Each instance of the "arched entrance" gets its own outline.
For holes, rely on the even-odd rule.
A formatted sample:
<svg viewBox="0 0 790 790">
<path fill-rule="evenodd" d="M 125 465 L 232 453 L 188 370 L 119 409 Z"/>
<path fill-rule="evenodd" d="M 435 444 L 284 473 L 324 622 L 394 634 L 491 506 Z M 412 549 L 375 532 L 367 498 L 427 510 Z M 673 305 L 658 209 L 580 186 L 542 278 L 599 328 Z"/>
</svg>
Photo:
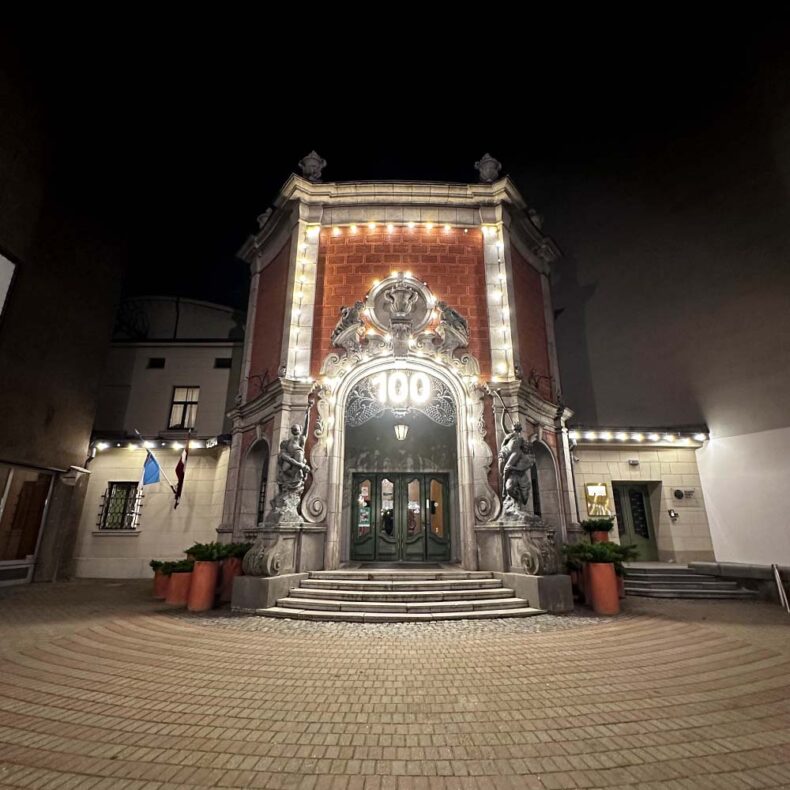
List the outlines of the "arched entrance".
<svg viewBox="0 0 790 790">
<path fill-rule="evenodd" d="M 496 518 L 501 504 L 487 477 L 494 455 L 485 437 L 484 400 L 487 389 L 479 380 L 480 369 L 475 357 L 460 350 L 468 344 L 467 320 L 445 303 L 437 301 L 425 283 L 407 273 L 394 273 L 374 286 L 363 301 L 343 309 L 331 339 L 337 351 L 324 358 L 316 388 L 318 396 L 317 442 L 310 455 L 313 482 L 301 506 L 304 519 L 326 525 L 325 568 L 335 568 L 354 557 L 407 561 L 414 558 L 426 561 L 434 557 L 459 561 L 469 570 L 477 567 L 475 524 Z M 396 425 L 408 435 L 402 440 L 395 438 Z M 377 419 L 374 427 L 364 425 Z"/>
<path fill-rule="evenodd" d="M 452 505 L 457 498 L 457 411 L 449 389 L 437 378 L 420 371 L 408 371 L 396 366 L 363 379 L 351 389 L 345 412 L 344 490 L 350 491 L 350 500 L 344 503 L 343 522 L 346 526 L 341 553 L 352 561 L 404 562 L 450 561 L 452 557 L 452 525 L 459 521 Z"/>
</svg>

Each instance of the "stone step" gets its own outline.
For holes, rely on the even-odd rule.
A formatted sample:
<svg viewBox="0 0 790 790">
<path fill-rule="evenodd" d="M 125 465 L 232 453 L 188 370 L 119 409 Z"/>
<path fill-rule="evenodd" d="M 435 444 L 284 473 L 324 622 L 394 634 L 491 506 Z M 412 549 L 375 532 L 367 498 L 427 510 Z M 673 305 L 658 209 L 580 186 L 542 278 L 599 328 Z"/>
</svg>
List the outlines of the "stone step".
<svg viewBox="0 0 790 790">
<path fill-rule="evenodd" d="M 663 581 L 685 583 L 700 581 L 706 580 L 697 576 L 674 574 L 636 575 L 628 573 L 624 573 L 624 579 L 631 581 L 635 581 L 647 583 L 652 582 L 659 582 Z"/>
<path fill-rule="evenodd" d="M 433 591 L 404 591 L 400 592 L 386 591 L 368 591 L 306 588 L 299 587 L 290 589 L 289 597 L 321 599 L 348 600 L 410 602 L 478 599 L 501 598 L 515 595 L 512 590 L 502 587 L 487 589 L 453 590 L 441 589 Z"/>
<path fill-rule="evenodd" d="M 528 608 L 527 600 L 514 597 L 483 600 L 449 601 L 433 601 L 413 603 L 325 600 L 289 597 L 277 600 L 277 607 L 285 609 L 293 609 L 317 611 L 411 613 L 415 614 L 489 610 L 501 610 Z"/>
<path fill-rule="evenodd" d="M 322 611 L 281 607 L 277 606 L 266 609 L 255 610 L 257 615 L 271 617 L 318 621 L 369 623 L 427 622 L 445 620 L 492 619 L 537 616 L 545 613 L 545 611 L 529 607 L 500 609 L 468 609 L 460 611 L 450 611 L 419 613 L 412 612 Z"/>
<path fill-rule="evenodd" d="M 310 578 L 315 579 L 369 581 L 424 581 L 492 579 L 494 574 L 484 571 L 404 571 L 382 570 L 344 570 L 342 571 L 314 571 L 310 573 Z"/>
<path fill-rule="evenodd" d="M 636 580 L 626 576 L 625 581 L 626 589 L 630 586 L 659 587 L 663 588 L 684 589 L 739 589 L 739 585 L 735 581 L 701 580 L 685 580 L 681 581 L 669 580 Z"/>
<path fill-rule="evenodd" d="M 755 598 L 760 595 L 757 591 L 742 589 L 729 589 L 725 590 L 713 589 L 683 589 L 652 587 L 636 587 L 626 587 L 626 592 L 628 596 L 673 598 L 703 598 L 740 599 Z"/>
<path fill-rule="evenodd" d="M 365 581 L 342 579 L 308 578 L 299 583 L 301 588 L 322 589 L 383 591 L 387 590 L 404 592 L 426 590 L 463 590 L 501 588 L 503 583 L 498 579 L 488 578 L 476 579 L 411 581 L 413 580 L 393 581 L 385 580 Z"/>
</svg>

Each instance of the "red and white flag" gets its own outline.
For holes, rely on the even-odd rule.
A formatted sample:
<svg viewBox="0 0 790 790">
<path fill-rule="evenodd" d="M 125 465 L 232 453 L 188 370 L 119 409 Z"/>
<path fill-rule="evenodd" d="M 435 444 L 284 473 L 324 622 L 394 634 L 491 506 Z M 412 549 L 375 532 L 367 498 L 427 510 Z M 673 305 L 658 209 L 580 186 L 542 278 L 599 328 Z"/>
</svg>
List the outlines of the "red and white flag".
<svg viewBox="0 0 790 790">
<path fill-rule="evenodd" d="M 175 469 L 177 480 L 177 485 L 175 489 L 175 495 L 174 510 L 178 507 L 183 490 L 185 471 L 188 458 L 189 441 L 188 438 Z"/>
</svg>

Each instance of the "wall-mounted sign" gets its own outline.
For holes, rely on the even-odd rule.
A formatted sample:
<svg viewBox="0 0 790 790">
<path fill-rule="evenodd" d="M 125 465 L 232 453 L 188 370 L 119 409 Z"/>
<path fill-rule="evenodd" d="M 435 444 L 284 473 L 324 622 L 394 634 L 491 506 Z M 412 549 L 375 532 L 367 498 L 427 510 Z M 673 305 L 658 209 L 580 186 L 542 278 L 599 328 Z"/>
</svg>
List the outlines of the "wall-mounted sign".
<svg viewBox="0 0 790 790">
<path fill-rule="evenodd" d="M 589 483 L 585 485 L 585 494 L 588 516 L 595 517 L 610 516 L 614 515 L 607 485 L 604 483 Z"/>
<path fill-rule="evenodd" d="M 0 254 L 0 316 L 2 316 L 4 307 L 7 299 L 7 295 L 11 284 L 15 267 L 15 264 Z"/>
</svg>

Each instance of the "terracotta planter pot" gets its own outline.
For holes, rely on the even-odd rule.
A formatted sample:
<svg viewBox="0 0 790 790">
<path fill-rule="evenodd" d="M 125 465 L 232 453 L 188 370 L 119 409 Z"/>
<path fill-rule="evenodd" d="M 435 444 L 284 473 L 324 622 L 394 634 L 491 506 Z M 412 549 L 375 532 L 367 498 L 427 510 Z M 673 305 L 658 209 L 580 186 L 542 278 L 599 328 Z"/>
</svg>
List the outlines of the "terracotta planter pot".
<svg viewBox="0 0 790 790">
<path fill-rule="evenodd" d="M 607 531 L 594 531 L 590 533 L 591 543 L 599 543 L 610 542 L 609 537 L 610 533 Z"/>
<path fill-rule="evenodd" d="M 219 561 L 195 561 L 187 605 L 188 610 L 192 612 L 201 612 L 213 609 L 219 569 Z"/>
<path fill-rule="evenodd" d="M 168 605 L 180 606 L 185 606 L 187 602 L 193 574 L 190 572 L 184 572 L 180 573 L 171 573 L 165 601 Z"/>
<path fill-rule="evenodd" d="M 608 615 L 615 615 L 620 613 L 617 579 L 613 563 L 587 563 L 589 587 L 589 596 L 593 609 L 597 614 Z"/>
<path fill-rule="evenodd" d="M 589 563 L 583 563 L 579 579 L 580 585 L 581 599 L 583 603 L 591 605 L 590 592 L 589 569 Z"/>
<path fill-rule="evenodd" d="M 626 597 L 624 581 L 624 577 L 618 575 L 617 577 L 618 593 L 618 597 L 623 600 Z"/>
<path fill-rule="evenodd" d="M 230 602 L 232 597 L 233 584 L 236 577 L 242 574 L 242 559 L 235 557 L 227 557 L 222 560 L 221 569 L 221 579 L 219 587 L 219 603 Z"/>
<path fill-rule="evenodd" d="M 170 577 L 170 576 L 162 573 L 160 570 L 156 570 L 154 577 L 154 598 L 161 600 L 166 599 Z"/>
</svg>

